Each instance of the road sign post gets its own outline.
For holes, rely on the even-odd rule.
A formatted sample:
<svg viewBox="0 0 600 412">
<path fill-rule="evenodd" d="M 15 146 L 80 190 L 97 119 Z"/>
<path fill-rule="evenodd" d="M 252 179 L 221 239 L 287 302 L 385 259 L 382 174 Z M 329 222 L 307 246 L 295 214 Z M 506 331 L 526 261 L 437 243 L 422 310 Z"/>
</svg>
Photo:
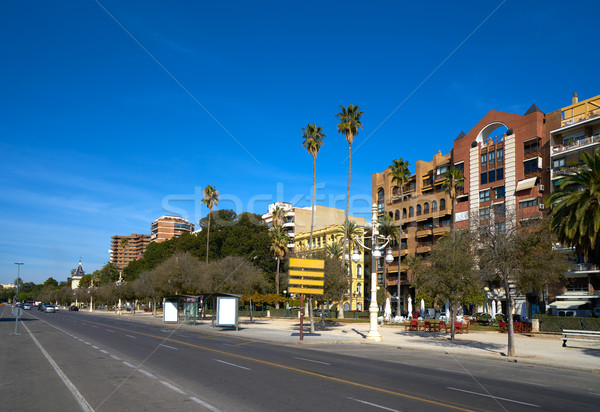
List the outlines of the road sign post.
<svg viewBox="0 0 600 412">
<path fill-rule="evenodd" d="M 290 258 L 289 283 L 289 293 L 296 293 L 301 295 L 300 330 L 300 340 L 303 341 L 304 305 L 304 295 L 322 295 L 324 292 L 324 260 L 314 259 L 308 259 Z"/>
</svg>

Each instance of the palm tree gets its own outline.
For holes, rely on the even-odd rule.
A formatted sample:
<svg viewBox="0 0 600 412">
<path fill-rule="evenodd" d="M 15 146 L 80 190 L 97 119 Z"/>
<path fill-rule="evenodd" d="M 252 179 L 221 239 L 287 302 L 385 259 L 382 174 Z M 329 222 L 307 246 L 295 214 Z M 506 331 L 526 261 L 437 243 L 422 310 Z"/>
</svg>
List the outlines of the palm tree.
<svg viewBox="0 0 600 412">
<path fill-rule="evenodd" d="M 126 249 L 128 245 L 129 242 L 127 238 L 126 237 L 122 237 L 120 243 L 121 248 Z"/>
<path fill-rule="evenodd" d="M 274 226 L 270 229 L 271 233 L 271 238 L 272 242 L 270 248 L 273 251 L 277 261 L 276 275 L 275 280 L 276 294 L 279 295 L 280 267 L 280 261 L 284 258 L 288 251 L 287 245 L 289 242 L 289 238 L 287 232 L 280 226 Z M 279 308 L 279 303 L 277 303 L 277 308 Z"/>
<path fill-rule="evenodd" d="M 322 127 L 312 124 L 308 124 L 302 131 L 303 143 L 303 147 L 312 155 L 313 163 L 313 186 L 312 195 L 311 218 L 311 226 L 309 242 L 309 258 L 311 257 L 312 243 L 313 238 L 314 218 L 315 199 L 316 181 L 316 160 L 317 154 L 323 144 L 323 138 L 327 136 L 322 131 Z"/>
<path fill-rule="evenodd" d="M 349 104 L 348 109 L 340 105 L 340 112 L 336 115 L 340 121 L 337 126 L 338 130 L 338 133 L 343 133 L 346 137 L 348 144 L 349 163 L 348 174 L 348 180 L 345 215 L 345 227 L 348 227 L 349 201 L 350 195 L 351 173 L 351 146 L 354 138 L 358 133 L 358 129 L 364 128 L 360 120 L 360 119 L 363 114 L 358 105 Z M 344 233 L 344 237 L 343 250 L 344 248 L 342 259 L 345 264 L 346 244 L 348 240 L 348 233 Z"/>
<path fill-rule="evenodd" d="M 393 220 L 388 214 L 383 214 L 378 220 L 378 226 L 379 234 L 390 239 L 390 243 L 392 243 L 398 239 L 399 239 L 398 234 L 397 228 Z M 388 265 L 384 258 L 384 264 L 385 268 L 384 273 L 387 272 L 387 267 Z M 400 309 L 399 305 L 400 297 L 398 293 L 398 312 Z M 398 282 L 400 282 L 400 274 L 398 274 Z M 400 258 L 400 247 L 398 257 Z"/>
<path fill-rule="evenodd" d="M 357 225 L 355 221 L 346 221 L 344 225 L 339 225 L 337 231 L 338 235 L 347 236 L 348 239 L 347 246 L 345 241 L 342 254 L 343 253 L 342 257 L 345 262 L 346 246 L 349 248 L 348 255 L 351 255 L 353 249 L 357 244 L 355 238 L 362 234 L 362 228 Z M 349 259 L 348 265 L 350 285 L 350 291 L 349 296 L 350 304 L 350 308 L 352 308 L 353 279 L 352 265 L 352 261 L 353 260 Z M 338 318 L 344 318 L 343 303 L 343 296 L 341 296 L 340 302 L 341 308 L 338 312 Z"/>
<path fill-rule="evenodd" d="M 207 235 L 206 258 L 206 263 L 208 263 L 209 255 L 209 241 L 212 211 L 213 207 L 217 206 L 219 201 L 219 194 L 217 190 L 211 185 L 207 185 L 207 187 L 203 189 L 203 193 L 204 197 L 202 201 L 209 209 L 209 216 L 207 230 Z"/>
<path fill-rule="evenodd" d="M 576 166 L 575 174 L 564 177 L 558 189 L 549 195 L 545 203 L 551 207 L 551 223 L 552 229 L 560 241 L 576 247 L 578 251 L 584 254 L 586 258 L 595 263 L 600 263 L 600 153 L 595 153 L 593 156 L 585 152 L 580 155 L 583 163 Z"/>
<path fill-rule="evenodd" d="M 343 252 L 341 243 L 336 239 L 329 243 L 325 246 L 325 250 L 326 254 L 335 259 L 340 259 L 342 255 Z"/>
<path fill-rule="evenodd" d="M 397 183 L 400 188 L 401 203 L 400 212 L 400 219 L 398 227 L 398 273 L 397 296 L 398 299 L 397 304 L 397 311 L 398 317 L 401 313 L 400 303 L 401 287 L 401 248 L 402 228 L 404 191 L 404 187 L 410 177 L 409 162 L 399 158 L 400 159 L 395 159 L 390 167 L 390 174 L 392 177 L 392 184 Z"/>
<path fill-rule="evenodd" d="M 272 225 L 275 226 L 282 226 L 283 224 L 284 209 L 279 206 L 276 206 L 273 211 L 272 214 Z"/>
<path fill-rule="evenodd" d="M 448 169 L 444 175 L 445 181 L 442 186 L 444 187 L 451 200 L 451 229 L 452 235 L 454 238 L 455 230 L 455 213 L 456 199 L 460 190 L 464 187 L 464 177 L 462 171 L 453 167 Z"/>
</svg>

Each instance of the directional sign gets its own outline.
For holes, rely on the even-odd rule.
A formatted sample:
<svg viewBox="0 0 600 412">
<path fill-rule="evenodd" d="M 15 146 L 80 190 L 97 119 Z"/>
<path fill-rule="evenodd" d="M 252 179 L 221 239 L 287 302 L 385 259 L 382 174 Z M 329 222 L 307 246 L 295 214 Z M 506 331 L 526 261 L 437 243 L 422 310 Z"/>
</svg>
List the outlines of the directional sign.
<svg viewBox="0 0 600 412">
<path fill-rule="evenodd" d="M 324 260 L 291 258 L 290 260 L 289 281 L 289 292 L 291 293 L 320 295 L 324 293 Z"/>
</svg>

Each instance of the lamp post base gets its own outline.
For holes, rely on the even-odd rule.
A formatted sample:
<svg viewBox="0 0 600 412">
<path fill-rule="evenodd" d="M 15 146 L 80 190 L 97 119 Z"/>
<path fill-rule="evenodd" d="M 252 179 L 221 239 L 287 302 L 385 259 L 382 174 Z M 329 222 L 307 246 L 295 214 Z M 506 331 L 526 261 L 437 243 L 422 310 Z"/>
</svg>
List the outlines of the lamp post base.
<svg viewBox="0 0 600 412">
<path fill-rule="evenodd" d="M 369 331 L 369 332 L 366 337 L 366 339 L 372 340 L 376 342 L 380 342 L 382 341 L 382 337 L 381 334 L 377 331 Z"/>
</svg>

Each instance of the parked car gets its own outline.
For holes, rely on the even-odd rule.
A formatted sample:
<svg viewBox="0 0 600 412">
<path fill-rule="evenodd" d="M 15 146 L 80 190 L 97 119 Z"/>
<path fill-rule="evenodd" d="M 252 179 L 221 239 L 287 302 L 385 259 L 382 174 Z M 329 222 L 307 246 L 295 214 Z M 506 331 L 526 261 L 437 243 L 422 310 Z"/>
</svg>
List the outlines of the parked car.
<svg viewBox="0 0 600 412">
<path fill-rule="evenodd" d="M 69 307 L 69 311 L 79 311 L 79 308 L 77 306 L 73 305 Z"/>
<path fill-rule="evenodd" d="M 59 311 L 59 305 L 53 305 L 55 309 L 55 312 Z"/>
<path fill-rule="evenodd" d="M 44 312 L 48 313 L 52 313 L 56 312 L 55 306 L 49 304 L 44 307 Z"/>
<path fill-rule="evenodd" d="M 42 304 L 38 305 L 38 310 L 41 311 L 45 311 L 45 307 L 50 304 L 48 303 L 40 303 Z"/>
</svg>

